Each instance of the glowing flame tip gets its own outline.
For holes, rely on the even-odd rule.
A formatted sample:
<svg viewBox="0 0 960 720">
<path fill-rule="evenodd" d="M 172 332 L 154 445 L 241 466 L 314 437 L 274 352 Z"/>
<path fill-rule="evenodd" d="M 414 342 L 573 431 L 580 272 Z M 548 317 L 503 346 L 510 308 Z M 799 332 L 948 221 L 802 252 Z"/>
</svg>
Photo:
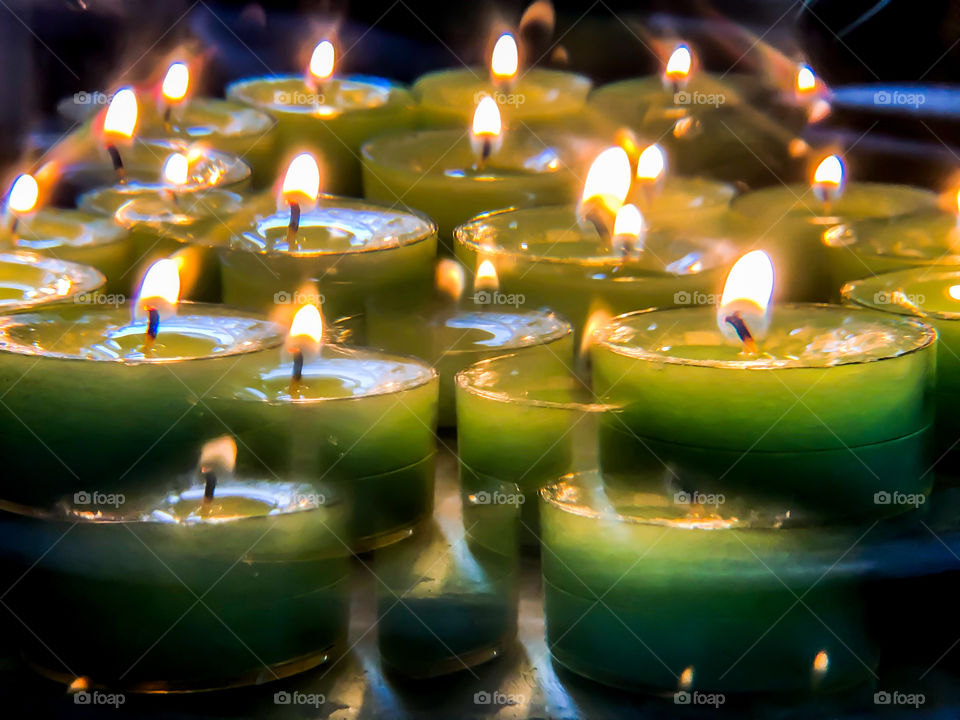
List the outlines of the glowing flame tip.
<svg viewBox="0 0 960 720">
<path fill-rule="evenodd" d="M 494 77 L 500 79 L 513 78 L 517 74 L 519 63 L 519 55 L 516 41 L 511 33 L 503 33 L 496 42 L 491 57 L 491 72 Z"/>
<path fill-rule="evenodd" d="M 12 212 L 20 214 L 30 212 L 36 205 L 39 194 L 39 188 L 36 180 L 31 174 L 21 174 L 16 178 L 11 187 L 8 198 L 8 207 Z"/>
</svg>

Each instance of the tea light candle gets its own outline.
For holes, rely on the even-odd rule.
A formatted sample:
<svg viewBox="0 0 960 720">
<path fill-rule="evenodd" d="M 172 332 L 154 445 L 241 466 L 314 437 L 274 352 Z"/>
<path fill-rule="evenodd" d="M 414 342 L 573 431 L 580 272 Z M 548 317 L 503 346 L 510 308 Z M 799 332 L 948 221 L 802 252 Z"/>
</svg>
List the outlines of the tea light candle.
<svg viewBox="0 0 960 720">
<path fill-rule="evenodd" d="M 407 90 L 386 80 L 364 76 L 334 76 L 334 47 L 328 40 L 317 44 L 305 76 L 275 76 L 240 80 L 226 87 L 228 99 L 259 109 L 276 119 L 276 158 L 283 163 L 295 152 L 310 151 L 323 159 L 327 188 L 331 193 L 361 196 L 360 149 L 364 142 L 385 132 L 412 127 L 415 121 L 412 98 Z M 278 165 L 273 168 L 274 173 L 283 168 Z"/>
<path fill-rule="evenodd" d="M 210 437 L 211 427 L 200 400 L 219 379 L 226 383 L 243 374 L 245 361 L 283 341 L 282 329 L 265 319 L 216 306 L 185 304 L 173 316 L 177 295 L 176 263 L 162 260 L 146 278 L 137 302 L 118 306 L 77 304 L 54 306 L 0 318 L 0 378 L 8 391 L 4 398 L 5 410 L 18 421 L 8 423 L 0 441 L 0 448 L 7 460 L 11 478 L 31 477 L 32 482 L 4 482 L 3 497 L 9 501 L 44 506 L 76 491 L 127 492 L 190 469 L 195 461 L 199 444 Z M 90 453 L 90 447 L 110 447 L 110 453 Z"/>
<path fill-rule="evenodd" d="M 933 326 L 937 332 L 936 401 L 937 411 L 935 429 L 937 444 L 936 467 L 943 471 L 951 469 L 956 459 L 955 447 L 960 434 L 960 423 L 956 416 L 956 403 L 960 395 L 960 327 L 957 322 L 960 318 L 960 270 L 948 268 L 920 267 L 885 274 L 849 283 L 842 290 L 843 299 L 847 303 L 901 316 L 916 317 Z"/>
<path fill-rule="evenodd" d="M 46 676 L 66 684 L 136 692 L 181 692 L 235 687 L 285 677 L 324 663 L 345 646 L 349 603 L 349 565 L 347 552 L 339 539 L 345 523 L 345 505 L 317 485 L 228 476 L 219 478 L 213 498 L 206 501 L 204 481 L 163 497 L 78 493 L 73 503 L 46 512 L 3 504 L 0 521 L 6 539 L 1 553 L 22 578 L 4 600 L 26 627 L 39 629 L 18 638 L 26 658 Z M 86 642 L 75 630 L 87 622 L 97 624 L 98 642 Z M 69 532 L 69 542 L 58 542 Z"/>
<path fill-rule="evenodd" d="M 462 128 L 467 126 L 479 97 L 489 95 L 498 103 L 506 126 L 518 128 L 524 125 L 534 128 L 583 125 L 580 115 L 591 87 L 590 81 L 581 75 L 542 68 L 519 69 L 519 51 L 514 37 L 508 33 L 500 37 L 492 52 L 489 69 L 462 68 L 428 73 L 415 82 L 412 91 L 417 100 L 420 126 L 424 128 Z"/>
<path fill-rule="evenodd" d="M 836 298 L 839 288 L 831 283 L 831 274 L 827 267 L 826 246 L 833 244 L 842 244 L 848 223 L 875 218 L 894 218 L 934 207 L 938 198 L 931 192 L 917 187 L 861 182 L 847 182 L 843 163 L 837 155 L 831 155 L 821 161 L 814 173 L 810 186 L 797 185 L 773 187 L 747 193 L 735 199 L 731 206 L 732 211 L 752 220 L 760 235 L 756 246 L 767 251 L 773 259 L 778 281 L 778 298 L 801 301 L 828 301 Z"/>
<path fill-rule="evenodd" d="M 422 216 L 366 202 L 330 196 L 318 196 L 319 172 L 311 156 L 307 162 L 292 162 L 284 181 L 288 191 L 281 193 L 278 209 L 268 214 L 258 214 L 249 223 L 230 228 L 228 240 L 212 234 L 209 239 L 220 249 L 223 299 L 227 304 L 270 312 L 279 304 L 286 304 L 306 285 L 318 288 L 323 297 L 324 314 L 329 320 L 364 312 L 367 303 L 391 304 L 392 308 L 415 307 L 429 297 L 437 244 L 436 225 Z M 296 212 L 289 202 L 289 197 L 298 197 Z"/>
<path fill-rule="evenodd" d="M 37 308 L 44 305 L 64 303 L 80 298 L 92 298 L 92 293 L 103 286 L 105 278 L 99 271 L 92 267 L 29 252 L 18 251 L 10 253 L 0 253 L 0 312 L 11 313 Z"/>
<path fill-rule="evenodd" d="M 864 529 L 855 525 L 803 526 L 783 513 L 756 506 L 705 508 L 677 502 L 662 494 L 636 492 L 591 472 L 566 476 L 541 492 L 542 556 L 547 643 L 554 661 L 579 675 L 630 691 L 675 692 L 678 703 L 695 691 L 709 704 L 709 693 L 827 693 L 873 681 L 879 653 L 868 631 L 861 566 L 854 548 Z"/>
<path fill-rule="evenodd" d="M 308 304 L 298 312 L 291 329 L 286 358 L 264 357 L 246 373 L 240 386 L 227 378 L 211 387 L 206 405 L 236 434 L 240 447 L 239 466 L 271 471 L 282 476 L 317 477 L 341 490 L 353 508 L 346 537 L 356 551 L 371 549 L 407 536 L 431 511 L 433 492 L 437 387 L 437 374 L 427 365 L 412 358 L 394 356 L 374 351 L 321 344 L 323 332 L 319 312 Z"/>
<path fill-rule="evenodd" d="M 389 204 L 397 202 L 419 209 L 437 222 L 444 250 L 452 255 L 452 237 L 455 227 L 481 213 L 500 208 L 575 203 L 579 181 L 596 151 L 596 143 L 585 138 L 548 131 L 532 132 L 524 127 L 501 130 L 497 119 L 500 148 L 480 166 L 473 146 L 479 133 L 472 127 L 468 137 L 460 130 L 437 130 L 383 136 L 363 146 L 364 197 Z"/>
<path fill-rule="evenodd" d="M 911 509 L 905 505 L 876 503 L 877 494 L 914 496 L 928 492 L 932 481 L 926 461 L 927 430 L 931 423 L 933 374 L 935 367 L 935 331 L 917 320 L 837 306 L 779 305 L 770 313 L 773 273 L 769 258 L 759 250 L 745 255 L 732 270 L 718 307 L 642 311 L 618 317 L 599 333 L 593 349 L 594 388 L 601 399 L 623 406 L 617 421 L 604 424 L 600 462 L 606 472 L 632 470 L 661 479 L 667 462 L 682 491 L 768 497 L 830 515 L 866 515 Z"/>
<path fill-rule="evenodd" d="M 25 250 L 70 262 L 94 267 L 107 279 L 103 289 L 105 293 L 121 293 L 125 287 L 122 279 L 130 265 L 130 243 L 127 233 L 109 220 L 80 211 L 54 208 L 38 208 L 38 184 L 31 174 L 22 174 L 11 185 L 6 207 L 6 221 L 0 229 L 0 244 L 16 250 Z"/>
</svg>

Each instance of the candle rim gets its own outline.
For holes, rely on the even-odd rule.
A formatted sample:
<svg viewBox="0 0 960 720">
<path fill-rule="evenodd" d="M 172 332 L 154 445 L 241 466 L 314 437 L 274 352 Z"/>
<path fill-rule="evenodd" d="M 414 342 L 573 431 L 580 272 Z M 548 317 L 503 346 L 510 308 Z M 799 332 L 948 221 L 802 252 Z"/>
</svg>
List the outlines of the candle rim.
<svg viewBox="0 0 960 720">
<path fill-rule="evenodd" d="M 908 318 L 953 321 L 960 321 L 960 302 L 957 311 L 926 310 L 918 306 L 911 307 L 893 302 L 880 305 L 869 301 L 870 294 L 861 295 L 859 291 L 893 293 L 902 293 L 907 296 L 912 295 L 897 283 L 902 280 L 921 279 L 927 281 L 934 281 L 950 278 L 954 279 L 956 284 L 960 285 L 960 267 L 949 268 L 926 265 L 922 265 L 848 282 L 841 288 L 841 297 L 845 302 L 853 303 L 852 307 Z"/>
<path fill-rule="evenodd" d="M 38 310 L 46 306 L 61 304 L 71 298 L 98 290 L 106 284 L 106 278 L 99 270 L 92 266 L 65 260 L 33 251 L 15 249 L 8 251 L 0 252 L 0 264 L 34 268 L 67 277 L 70 284 L 68 292 L 28 299 L 24 299 L 7 302 L 0 301 L 0 317 L 23 311 Z"/>
<path fill-rule="evenodd" d="M 442 97 L 434 97 L 433 103 L 427 98 L 437 85 L 443 86 L 447 84 L 449 78 L 459 82 L 464 77 L 477 84 L 477 89 L 495 89 L 494 84 L 491 80 L 489 67 L 475 66 L 461 66 L 430 71 L 418 77 L 411 86 L 411 91 L 420 106 L 445 110 L 454 109 L 472 117 L 473 108 L 463 108 L 440 101 Z M 519 71 L 515 82 L 518 87 L 526 80 L 543 78 L 543 85 L 551 85 L 550 79 L 555 81 L 564 80 L 566 93 L 560 93 L 560 100 L 551 101 L 547 104 L 570 106 L 574 104 L 569 101 L 571 95 L 581 100 L 580 106 L 586 104 L 587 97 L 593 88 L 593 81 L 585 74 L 553 68 L 531 67 Z M 549 115 L 554 113 L 541 113 Z"/>
<path fill-rule="evenodd" d="M 56 247 L 66 247 L 78 249 L 105 246 L 125 242 L 129 236 L 128 230 L 107 217 L 76 208 L 65 208 L 45 206 L 20 219 L 18 228 L 29 229 L 29 238 L 22 232 L 17 233 L 14 242 L 14 250 L 22 249 L 27 252 L 33 252 L 46 256 L 47 248 L 35 249 L 23 244 L 35 241 L 61 241 Z M 55 223 L 62 223 L 81 230 L 90 228 L 96 231 L 87 234 L 89 241 L 81 244 L 70 242 L 70 237 L 65 233 L 47 233 L 39 232 L 35 225 L 44 221 Z M 4 234 L 9 235 L 9 230 L 3 230 Z"/>
<path fill-rule="evenodd" d="M 510 340 L 509 344 L 492 347 L 451 348 L 444 351 L 443 356 L 453 356 L 474 354 L 478 352 L 501 351 L 514 351 L 534 347 L 540 347 L 573 335 L 573 329 L 572 324 L 552 311 L 542 310 L 518 310 L 512 311 L 478 310 L 461 310 L 444 320 L 448 321 L 457 318 L 496 315 L 501 316 L 505 315 L 552 321 L 553 325 L 548 334 L 538 335 L 533 342 L 525 341 L 523 336 L 515 336 Z"/>
<path fill-rule="evenodd" d="M 712 306 L 649 308 L 621 314 L 612 318 L 609 324 L 598 332 L 595 347 L 602 347 L 613 354 L 633 359 L 672 365 L 683 365 L 711 369 L 726 369 L 747 370 L 755 372 L 821 370 L 837 367 L 862 365 L 895 360 L 923 351 L 933 346 L 937 339 L 937 330 L 915 317 L 897 315 L 896 323 L 900 326 L 911 326 L 917 333 L 918 341 L 915 346 L 892 355 L 825 364 L 761 365 L 754 359 L 723 360 L 686 358 L 659 354 L 637 347 L 624 347 L 610 343 L 607 336 L 619 325 L 626 321 L 655 314 L 701 312 L 711 317 L 711 325 L 715 330 L 716 320 L 716 308 Z M 780 303 L 773 306 L 773 317 L 776 318 L 778 308 L 791 310 L 812 309 L 846 314 L 855 313 L 872 316 L 878 322 L 889 325 L 894 325 L 894 316 L 871 308 L 823 303 Z"/>
<path fill-rule="evenodd" d="M 187 300 L 178 302 L 178 317 L 183 318 L 191 316 L 185 310 L 195 309 L 216 310 L 200 316 L 211 319 L 222 317 L 250 320 L 261 326 L 257 346 L 234 347 L 219 353 L 184 357 L 145 357 L 139 358 L 91 356 L 45 350 L 19 343 L 12 345 L 6 341 L 9 337 L 8 328 L 15 326 L 37 315 L 71 310 L 75 312 L 98 312 L 107 317 L 109 313 L 122 314 L 128 324 L 131 313 L 131 301 L 117 306 L 90 304 L 65 305 L 61 303 L 27 312 L 5 313 L 0 305 L 0 355 L 7 353 L 15 355 L 67 362 L 89 362 L 115 364 L 127 366 L 152 365 L 207 361 L 247 354 L 278 347 L 284 342 L 286 331 L 281 326 L 260 315 L 223 304 L 201 303 Z"/>
<path fill-rule="evenodd" d="M 349 107 L 345 109 L 338 108 L 337 114 L 330 117 L 316 116 L 314 107 L 310 105 L 299 105 L 279 103 L 275 101 L 262 101 L 250 89 L 260 84 L 267 86 L 280 86 L 290 83 L 297 83 L 304 93 L 312 92 L 305 83 L 303 75 L 293 74 L 278 74 L 254 76 L 240 79 L 227 84 L 225 92 L 226 97 L 243 105 L 264 110 L 270 113 L 280 113 L 301 116 L 315 116 L 317 121 L 327 121 L 349 116 L 354 113 L 391 111 L 401 109 L 412 109 L 416 103 L 409 88 L 399 82 L 377 76 L 365 74 L 350 74 L 342 75 L 337 73 L 323 83 L 328 86 L 348 83 L 359 87 L 378 88 L 385 90 L 386 101 L 381 104 L 369 107 Z"/>
</svg>

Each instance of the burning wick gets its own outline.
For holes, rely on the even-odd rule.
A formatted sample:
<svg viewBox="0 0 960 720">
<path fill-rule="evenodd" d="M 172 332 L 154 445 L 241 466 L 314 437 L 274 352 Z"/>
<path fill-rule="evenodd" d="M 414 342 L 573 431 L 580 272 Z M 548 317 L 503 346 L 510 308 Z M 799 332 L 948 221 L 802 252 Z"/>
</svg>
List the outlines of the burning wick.
<svg viewBox="0 0 960 720">
<path fill-rule="evenodd" d="M 335 48 L 330 40 L 322 40 L 315 46 L 310 59 L 306 83 L 312 90 L 318 90 L 325 95 L 327 86 L 334 71 L 335 65 Z M 320 98 L 317 98 L 317 105 L 324 101 Z"/>
<path fill-rule="evenodd" d="M 731 325 L 739 338 L 743 344 L 744 352 L 748 354 L 757 354 L 757 348 L 756 343 L 750 331 L 742 317 L 739 311 L 726 316 L 724 320 L 727 324 Z"/>
<path fill-rule="evenodd" d="M 302 350 L 298 349 L 293 351 L 293 360 L 290 384 L 290 393 L 291 397 L 299 397 L 299 386 L 302 380 L 303 367 L 304 363 L 304 358 Z"/>
<path fill-rule="evenodd" d="M 499 149 L 502 139 L 502 124 L 499 110 L 496 102 L 490 95 L 484 95 L 479 101 L 474 114 L 470 140 L 472 149 L 476 158 L 474 169 L 478 171 L 483 169 L 488 159 Z"/>
<path fill-rule="evenodd" d="M 205 482 L 204 497 L 203 495 L 202 505 L 205 509 L 211 505 L 214 498 L 217 481 L 217 475 L 212 471 L 203 472 L 203 478 Z"/>
<path fill-rule="evenodd" d="M 297 235 L 299 230 L 301 215 L 301 203 L 307 202 L 311 208 L 315 205 L 319 194 L 320 178 L 319 168 L 313 156 L 308 153 L 302 153 L 294 158 L 291 162 L 284 178 L 281 190 L 281 198 L 289 207 L 290 214 L 286 237 L 286 242 L 288 249 L 296 249 Z"/>
<path fill-rule="evenodd" d="M 165 107 L 163 117 L 163 123 L 166 130 L 170 132 L 173 107 L 182 102 L 186 95 L 189 84 L 189 68 L 184 62 L 174 62 L 169 67 L 162 84 L 161 92 Z"/>
<path fill-rule="evenodd" d="M 814 194 L 824 205 L 824 214 L 829 215 L 831 211 L 831 202 L 836 199 L 842 194 L 844 178 L 844 170 L 843 163 L 837 155 L 830 155 L 819 164 L 815 171 L 813 185 Z"/>
<path fill-rule="evenodd" d="M 160 319 L 159 310 L 154 307 L 147 307 L 148 317 L 148 321 L 146 335 L 145 347 L 151 351 L 158 335 Z"/>
<path fill-rule="evenodd" d="M 517 42 L 511 33 L 502 33 L 497 40 L 491 55 L 491 74 L 494 84 L 508 92 L 512 91 L 517 75 L 519 64 L 519 55 Z"/>
<path fill-rule="evenodd" d="M 111 160 L 113 168 L 119 180 L 123 181 L 125 178 L 125 170 L 122 158 L 116 145 L 108 142 L 106 148 Z"/>
<path fill-rule="evenodd" d="M 33 211 L 36 205 L 39 194 L 39 188 L 36 180 L 31 174 L 21 174 L 15 180 L 11 187 L 8 197 L 7 208 L 11 215 L 9 229 L 12 244 L 16 242 L 16 234 L 21 215 Z"/>
<path fill-rule="evenodd" d="M 135 307 L 135 317 L 146 313 L 147 325 L 144 346 L 144 355 L 151 353 L 158 335 L 161 317 L 170 317 L 174 315 L 180 292 L 179 266 L 176 260 L 167 258 L 158 261 L 151 266 L 144 277 Z"/>
<path fill-rule="evenodd" d="M 290 210 L 290 214 L 286 237 L 286 245 L 293 250 L 296 246 L 296 240 L 299 229 L 301 213 L 300 203 L 294 201 L 290 201 L 289 206 Z"/>
<path fill-rule="evenodd" d="M 688 47 L 683 44 L 676 46 L 668 60 L 664 74 L 664 79 L 675 98 L 688 81 L 692 63 L 692 56 Z"/>
<path fill-rule="evenodd" d="M 617 145 L 603 151 L 596 157 L 588 171 L 577 212 L 578 221 L 592 225 L 605 242 L 611 239 L 616 215 L 622 206 L 629 191 L 632 179 L 632 173 L 630 161 L 626 151 Z"/>
<path fill-rule="evenodd" d="M 292 368 L 289 389 L 290 396 L 295 399 L 299 398 L 304 365 L 307 355 L 315 355 L 319 350 L 323 332 L 323 321 L 319 310 L 314 304 L 306 304 L 295 315 L 291 325 L 287 340 L 287 348 L 292 357 Z"/>
<path fill-rule="evenodd" d="M 106 149 L 111 159 L 114 171 L 121 182 L 125 179 L 125 168 L 117 144 L 117 140 L 129 140 L 133 135 L 136 126 L 138 114 L 137 98 L 132 88 L 122 88 L 115 93 L 107 109 L 104 120 L 103 129 L 106 140 Z"/>
<path fill-rule="evenodd" d="M 219 475 L 232 476 L 236 460 L 236 441 L 230 436 L 223 436 L 206 442 L 201 450 L 200 467 L 200 475 L 204 482 L 204 492 L 201 504 L 200 512 L 203 517 L 211 512 Z"/>
</svg>

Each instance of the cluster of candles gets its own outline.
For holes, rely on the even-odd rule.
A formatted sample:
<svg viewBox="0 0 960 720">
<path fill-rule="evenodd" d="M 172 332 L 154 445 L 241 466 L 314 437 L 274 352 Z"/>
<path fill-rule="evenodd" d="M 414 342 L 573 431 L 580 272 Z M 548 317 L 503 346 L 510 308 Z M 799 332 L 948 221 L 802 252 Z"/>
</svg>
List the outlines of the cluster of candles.
<svg viewBox="0 0 960 720">
<path fill-rule="evenodd" d="M 25 571 L 5 601 L 31 630 L 23 650 L 36 667 L 79 688 L 92 684 L 149 691 L 195 690 L 249 683 L 299 672 L 334 657 L 345 638 L 350 554 L 374 550 L 385 585 L 380 642 L 384 661 L 408 675 L 431 676 L 495 658 L 516 631 L 516 550 L 541 546 L 549 642 L 556 661 L 594 680 L 632 689 L 754 692 L 836 688 L 858 682 L 875 662 L 854 569 L 816 584 L 861 522 L 912 509 L 933 487 L 928 439 L 952 449 L 960 429 L 950 408 L 960 343 L 960 214 L 928 189 L 849 181 L 841 155 L 814 152 L 797 133 L 829 112 L 829 92 L 805 63 L 789 78 L 719 78 L 700 70 L 688 45 L 676 45 L 661 74 L 596 89 L 573 72 L 522 68 L 515 36 L 503 33 L 493 48 L 490 73 L 466 69 L 429 74 L 407 89 L 389 81 L 337 75 L 333 42 L 318 42 L 304 75 L 234 82 L 223 100 L 190 96 L 190 59 L 172 62 L 157 89 L 126 87 L 51 154 L 54 160 L 11 183 L 0 255 L 0 381 L 5 416 L 0 441 L 8 476 L 0 493 L 5 557 Z M 432 514 L 437 426 L 457 430 L 462 492 L 456 503 L 467 544 Z M 738 193 L 729 182 L 771 152 L 777 167 L 810 163 L 812 182 Z M 213 641 L 209 609 L 244 640 L 237 649 Z M 226 577 L 203 607 L 193 603 L 191 583 Z M 812 582 L 816 616 L 789 609 Z M 98 643 L 77 638 L 79 619 L 98 627 Z M 743 132 L 734 155 L 717 123 Z M 163 569 L 143 562 L 145 546 L 163 558 Z"/>
</svg>

